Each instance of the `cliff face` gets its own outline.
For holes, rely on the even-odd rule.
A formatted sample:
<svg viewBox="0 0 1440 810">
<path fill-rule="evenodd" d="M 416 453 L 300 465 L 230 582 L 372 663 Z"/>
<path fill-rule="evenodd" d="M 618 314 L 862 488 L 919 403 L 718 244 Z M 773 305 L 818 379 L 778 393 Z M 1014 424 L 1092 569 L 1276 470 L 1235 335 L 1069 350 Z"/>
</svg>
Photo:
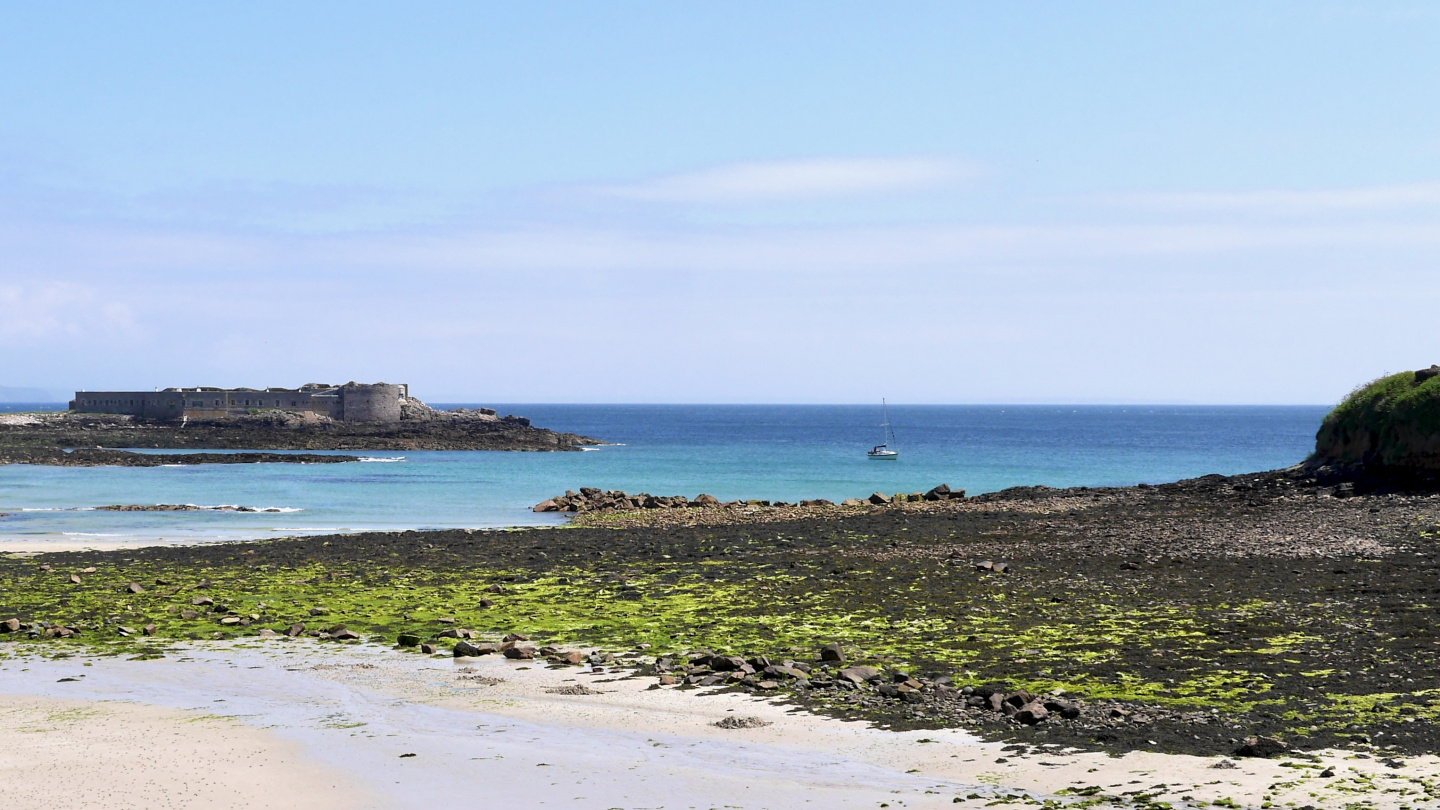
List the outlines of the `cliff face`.
<svg viewBox="0 0 1440 810">
<path fill-rule="evenodd" d="M 1427 369 L 1403 372 L 1378 379 L 1355 390 L 1325 418 L 1317 435 L 1314 462 L 1365 470 L 1371 472 L 1403 475 L 1440 473 L 1440 365 Z"/>
</svg>

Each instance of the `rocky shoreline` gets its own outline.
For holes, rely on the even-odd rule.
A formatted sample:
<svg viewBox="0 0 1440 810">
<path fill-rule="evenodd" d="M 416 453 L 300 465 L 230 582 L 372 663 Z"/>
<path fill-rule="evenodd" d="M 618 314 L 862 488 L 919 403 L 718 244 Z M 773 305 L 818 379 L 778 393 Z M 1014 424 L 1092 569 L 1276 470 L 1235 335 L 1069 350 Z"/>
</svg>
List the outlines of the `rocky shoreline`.
<svg viewBox="0 0 1440 810">
<path fill-rule="evenodd" d="M 299 634 L 331 642 L 425 645 L 443 655 L 482 653 L 563 657 L 584 648 L 584 664 L 623 668 L 660 688 L 748 690 L 814 711 L 900 729 L 963 727 L 994 740 L 1110 751 L 1152 750 L 1229 756 L 1268 737 L 1298 751 L 1357 744 L 1385 754 L 1416 754 L 1440 748 L 1440 650 L 1435 583 L 1440 577 L 1440 496 L 1424 491 L 1370 491 L 1314 466 L 1239 476 L 1212 476 L 1156 486 L 1056 489 L 1028 487 L 970 497 L 900 498 L 858 505 L 678 505 L 604 508 L 617 493 L 575 492 L 597 506 L 556 529 L 371 533 L 206 546 L 0 557 L 0 616 L 14 617 L 21 643 L 123 645 L 130 654 L 163 654 L 165 640 Z M 618 518 L 655 524 L 585 524 Z"/>
<path fill-rule="evenodd" d="M 362 460 L 360 456 L 331 454 L 254 452 L 220 453 L 142 453 L 100 448 L 78 448 L 73 450 L 0 446 L 0 464 L 27 464 L 45 466 L 77 466 L 82 467 L 105 466 L 150 467 L 178 465 L 275 463 L 322 464 L 357 462 Z"/>
<path fill-rule="evenodd" d="M 597 439 L 535 427 L 524 417 L 500 416 L 490 409 L 438 411 L 417 404 L 405 410 L 406 418 L 397 423 L 360 423 L 329 420 L 310 414 L 267 411 L 230 419 L 182 422 L 147 420 L 125 415 L 46 413 L 0 415 L 0 462 L 78 466 L 109 464 L 133 466 L 180 463 L 225 463 L 296 462 L 297 457 L 278 454 L 252 454 L 243 461 L 227 454 L 211 454 L 202 461 L 188 455 L 174 455 L 152 464 L 153 456 L 103 448 L 293 451 L 378 450 L 398 451 L 435 450 L 570 451 L 603 444 Z M 321 463 L 357 460 L 353 457 L 316 456 L 308 456 L 299 461 Z"/>
</svg>

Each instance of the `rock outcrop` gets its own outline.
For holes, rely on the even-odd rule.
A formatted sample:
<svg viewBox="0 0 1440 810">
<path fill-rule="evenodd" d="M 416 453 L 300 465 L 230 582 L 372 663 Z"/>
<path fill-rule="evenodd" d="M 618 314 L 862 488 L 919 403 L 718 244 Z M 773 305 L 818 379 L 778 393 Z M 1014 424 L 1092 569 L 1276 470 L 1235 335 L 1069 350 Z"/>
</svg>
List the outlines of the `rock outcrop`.
<svg viewBox="0 0 1440 810">
<path fill-rule="evenodd" d="M 1372 480 L 1440 481 L 1440 365 L 1416 371 L 1409 371 L 1380 378 L 1355 390 L 1325 418 L 1317 434 L 1315 453 L 1306 464 L 1327 473 Z"/>
</svg>

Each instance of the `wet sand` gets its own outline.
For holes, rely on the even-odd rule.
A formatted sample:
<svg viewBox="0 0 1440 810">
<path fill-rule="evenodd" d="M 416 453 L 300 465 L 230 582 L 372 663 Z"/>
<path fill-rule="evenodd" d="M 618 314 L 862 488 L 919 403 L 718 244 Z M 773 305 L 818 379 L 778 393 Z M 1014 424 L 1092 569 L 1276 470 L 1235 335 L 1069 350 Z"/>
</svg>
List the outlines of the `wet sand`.
<svg viewBox="0 0 1440 810">
<path fill-rule="evenodd" d="M 1223 758 L 1135 752 L 1119 758 L 1097 753 L 1018 754 L 956 730 L 894 732 L 806 713 L 746 694 L 653 688 L 651 679 L 493 658 L 445 659 L 370 647 L 274 640 L 187 645 L 169 659 L 151 660 L 6 658 L 0 672 L 12 705 L 40 707 L 0 715 L 6 777 L 0 795 L 5 807 L 66 806 L 37 799 L 55 782 L 43 752 L 20 753 L 9 741 L 23 739 L 35 713 L 61 704 L 76 715 L 65 734 L 102 746 L 128 737 L 143 738 L 153 752 L 131 753 L 115 742 L 112 759 L 73 768 L 98 785 L 134 784 L 183 799 L 183 792 L 253 775 L 273 803 L 299 795 L 276 789 L 297 778 L 322 797 L 303 806 L 428 807 L 445 797 L 576 807 L 880 807 L 979 807 L 1007 795 L 1054 796 L 1064 790 L 1092 788 L 1105 795 L 1140 794 L 1178 806 L 1225 799 L 1256 807 L 1269 795 L 1274 803 L 1336 808 L 1356 800 L 1359 785 L 1375 808 L 1415 804 L 1420 783 L 1440 775 L 1440 758 L 1412 758 L 1401 771 L 1354 753 L 1325 751 L 1314 760 L 1240 760 L 1234 768 L 1216 768 Z M 758 718 L 768 726 L 725 730 L 712 724 L 728 717 Z M 115 783 L 113 775 L 139 770 L 147 782 Z M 234 720 L 185 722 L 200 712 Z"/>
<path fill-rule="evenodd" d="M 46 697 L 33 694 L 0 694 L 0 806 L 10 810 L 60 810 L 67 808 L 309 808 L 319 810 L 367 806 L 368 798 L 350 788 L 342 771 L 321 766 L 305 757 L 300 746 L 233 718 L 142 704 Z M 3 689 L 19 686 L 12 678 L 5 678 Z"/>
</svg>

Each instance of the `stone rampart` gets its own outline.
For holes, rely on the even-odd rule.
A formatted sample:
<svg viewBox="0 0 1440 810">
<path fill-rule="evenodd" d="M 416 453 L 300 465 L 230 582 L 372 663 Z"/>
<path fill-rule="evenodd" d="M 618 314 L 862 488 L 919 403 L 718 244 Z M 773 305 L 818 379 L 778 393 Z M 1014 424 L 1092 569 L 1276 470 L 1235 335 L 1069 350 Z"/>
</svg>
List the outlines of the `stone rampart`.
<svg viewBox="0 0 1440 810">
<path fill-rule="evenodd" d="M 403 384 L 360 384 L 351 382 L 343 386 L 309 385 L 296 389 L 269 388 L 265 389 L 173 388 L 153 392 L 101 391 L 79 391 L 70 403 L 70 410 L 80 413 L 125 414 L 149 419 L 168 420 L 192 419 L 199 420 L 224 419 L 266 411 L 281 411 L 311 413 L 340 421 L 395 422 L 401 419 L 401 402 L 408 394 L 408 386 Z"/>
</svg>

